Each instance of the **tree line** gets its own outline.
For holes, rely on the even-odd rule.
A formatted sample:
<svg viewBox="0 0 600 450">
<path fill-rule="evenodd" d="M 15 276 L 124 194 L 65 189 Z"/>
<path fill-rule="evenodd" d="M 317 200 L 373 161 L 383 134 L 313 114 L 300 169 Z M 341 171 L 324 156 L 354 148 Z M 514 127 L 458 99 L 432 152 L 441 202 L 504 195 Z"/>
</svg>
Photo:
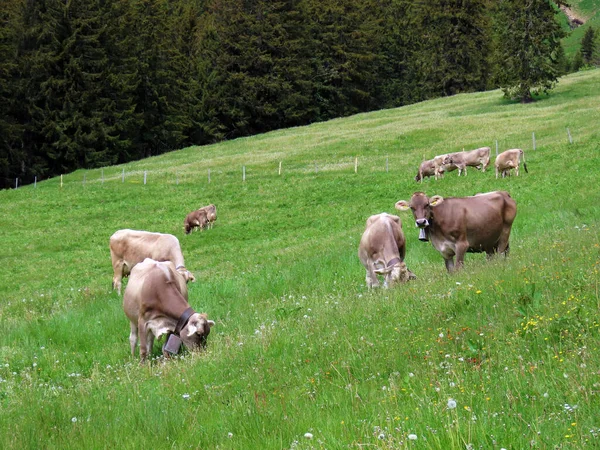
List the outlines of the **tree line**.
<svg viewBox="0 0 600 450">
<path fill-rule="evenodd" d="M 127 162 L 195 144 L 199 145 L 384 108 L 400 106 L 436 97 L 502 87 L 507 96 L 530 102 L 536 92 L 550 89 L 566 66 L 560 40 L 562 33 L 550 0 L 56 0 L 3 0 L 0 12 L 0 188 L 12 187 L 18 177 L 21 185 L 81 168 L 93 168 Z"/>
</svg>

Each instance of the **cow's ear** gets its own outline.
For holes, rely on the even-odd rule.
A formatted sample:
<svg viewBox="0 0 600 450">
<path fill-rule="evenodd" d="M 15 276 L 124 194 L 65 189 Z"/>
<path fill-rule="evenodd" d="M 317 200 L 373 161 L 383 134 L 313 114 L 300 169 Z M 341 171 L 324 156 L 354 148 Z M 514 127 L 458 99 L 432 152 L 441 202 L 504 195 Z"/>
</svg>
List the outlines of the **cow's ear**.
<svg viewBox="0 0 600 450">
<path fill-rule="evenodd" d="M 215 322 L 212 320 L 207 320 L 207 322 L 209 326 L 209 328 L 213 328 L 211 327 L 215 325 Z"/>
<path fill-rule="evenodd" d="M 401 201 L 396 202 L 395 207 L 397 209 L 403 211 L 410 209 L 410 206 L 408 202 L 404 200 L 399 200 Z"/>
<path fill-rule="evenodd" d="M 430 199 L 429 204 L 432 206 L 437 206 L 443 202 L 444 200 L 445 199 L 441 196 L 439 195 L 435 195 Z"/>
</svg>

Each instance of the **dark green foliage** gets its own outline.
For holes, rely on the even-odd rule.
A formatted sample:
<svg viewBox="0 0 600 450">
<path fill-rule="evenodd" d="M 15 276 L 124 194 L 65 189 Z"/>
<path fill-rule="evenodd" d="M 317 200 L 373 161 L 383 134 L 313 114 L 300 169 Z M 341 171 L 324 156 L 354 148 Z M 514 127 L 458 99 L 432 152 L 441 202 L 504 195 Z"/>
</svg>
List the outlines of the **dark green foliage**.
<svg viewBox="0 0 600 450">
<path fill-rule="evenodd" d="M 593 27 L 587 28 L 583 38 L 581 42 L 581 53 L 583 60 L 586 64 L 592 64 L 594 56 L 595 48 L 595 33 Z"/>
<path fill-rule="evenodd" d="M 417 58 L 422 83 L 427 96 L 434 97 L 484 89 L 490 72 L 486 59 L 489 54 L 488 20 L 486 17 L 487 9 L 485 0 L 431 0 L 423 2 L 417 12 L 418 20 L 416 26 L 423 32 L 419 54 Z"/>
<path fill-rule="evenodd" d="M 496 56 L 497 79 L 507 97 L 517 99 L 525 103 L 533 100 L 533 94 L 547 93 L 557 81 L 558 72 L 557 63 L 559 54 L 560 42 L 563 33 L 558 23 L 554 18 L 555 12 L 548 0 L 500 0 L 496 8 L 495 23 L 495 31 L 497 39 Z"/>
<path fill-rule="evenodd" d="M 18 176 L 21 184 L 75 170 L 123 163 L 190 145 L 203 144 L 383 108 L 395 107 L 429 98 L 502 86 L 507 94 L 528 101 L 533 92 L 548 90 L 567 67 L 559 42 L 560 34 L 547 0 L 503 0 L 498 3 L 487 0 L 282 0 L 4 0 L 0 15 L 0 188 L 11 187 Z M 593 38 L 586 38 L 586 49 L 593 45 Z"/>
</svg>

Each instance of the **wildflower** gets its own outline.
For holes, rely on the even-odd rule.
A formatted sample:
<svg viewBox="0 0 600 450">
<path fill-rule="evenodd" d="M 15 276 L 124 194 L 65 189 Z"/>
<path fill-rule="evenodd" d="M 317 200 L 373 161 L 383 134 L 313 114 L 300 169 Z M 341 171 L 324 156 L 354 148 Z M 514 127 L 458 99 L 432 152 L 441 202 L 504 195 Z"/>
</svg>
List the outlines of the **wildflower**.
<svg viewBox="0 0 600 450">
<path fill-rule="evenodd" d="M 477 290 L 476 293 L 476 294 L 480 294 L 483 292 L 481 290 Z"/>
<path fill-rule="evenodd" d="M 232 438 L 233 437 L 233 433 L 231 432 L 228 433 L 228 438 Z"/>
<path fill-rule="evenodd" d="M 409 434 L 408 437 L 409 440 L 417 440 L 418 438 L 416 434 Z"/>
<path fill-rule="evenodd" d="M 381 439 L 385 439 L 385 435 L 383 432 L 378 435 L 378 439 L 383 440 Z"/>
<path fill-rule="evenodd" d="M 78 419 L 76 418 L 78 417 L 72 417 L 71 421 L 73 422 L 71 423 L 76 423 Z"/>
<path fill-rule="evenodd" d="M 187 394 L 184 394 L 182 395 L 183 399 L 189 399 L 190 397 L 190 395 L 186 393 Z"/>
<path fill-rule="evenodd" d="M 307 439 L 311 439 L 313 438 L 313 434 L 308 432 L 304 434 L 304 437 Z"/>
<path fill-rule="evenodd" d="M 453 399 L 449 399 L 447 403 L 447 405 L 448 409 L 452 409 L 456 408 L 457 404 L 455 400 Z"/>
</svg>

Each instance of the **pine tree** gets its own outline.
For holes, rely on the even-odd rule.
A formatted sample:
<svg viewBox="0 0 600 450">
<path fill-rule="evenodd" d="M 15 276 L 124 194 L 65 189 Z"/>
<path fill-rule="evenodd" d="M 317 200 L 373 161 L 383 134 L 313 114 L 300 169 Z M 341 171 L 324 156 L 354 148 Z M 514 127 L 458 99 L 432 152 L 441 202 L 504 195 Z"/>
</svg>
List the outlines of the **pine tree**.
<svg viewBox="0 0 600 450">
<path fill-rule="evenodd" d="M 495 24 L 496 42 L 495 56 L 496 60 L 497 78 L 505 96 L 517 99 L 524 103 L 533 101 L 533 94 L 546 93 L 556 84 L 558 75 L 557 60 L 559 56 L 560 38 L 564 35 L 555 17 L 556 12 L 547 0 L 499 0 L 497 7 Z"/>
<path fill-rule="evenodd" d="M 417 27 L 422 34 L 420 49 L 415 57 L 420 69 L 420 78 L 424 89 L 428 96 L 452 95 L 461 92 L 481 90 L 486 86 L 488 74 L 488 29 L 489 31 L 487 0 L 430 0 L 421 4 L 417 11 L 418 22 Z"/>
<path fill-rule="evenodd" d="M 592 64 L 594 55 L 595 47 L 595 33 L 593 27 L 588 27 L 586 30 L 581 42 L 581 53 L 583 60 L 586 64 Z"/>
</svg>

